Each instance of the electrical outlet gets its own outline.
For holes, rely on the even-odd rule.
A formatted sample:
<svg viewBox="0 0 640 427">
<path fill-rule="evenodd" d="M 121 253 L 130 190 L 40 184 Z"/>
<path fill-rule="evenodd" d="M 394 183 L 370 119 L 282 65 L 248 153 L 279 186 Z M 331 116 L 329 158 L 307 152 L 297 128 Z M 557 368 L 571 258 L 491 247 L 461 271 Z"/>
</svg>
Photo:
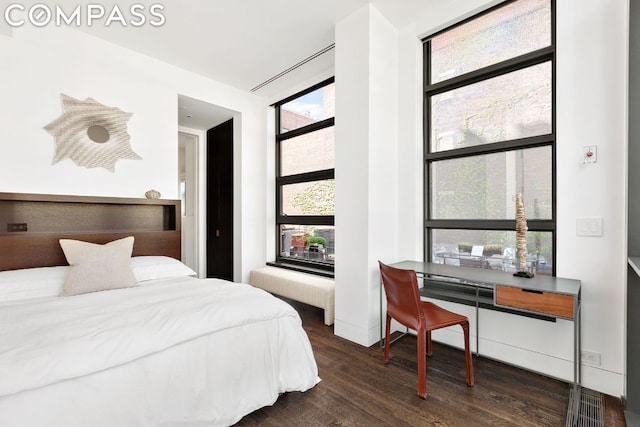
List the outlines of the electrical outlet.
<svg viewBox="0 0 640 427">
<path fill-rule="evenodd" d="M 582 363 L 594 366 L 600 366 L 601 362 L 601 354 L 599 353 L 583 350 L 581 353 L 581 361 Z"/>
<path fill-rule="evenodd" d="M 7 224 L 7 232 L 26 232 L 27 230 L 27 223 L 11 223 Z"/>
</svg>

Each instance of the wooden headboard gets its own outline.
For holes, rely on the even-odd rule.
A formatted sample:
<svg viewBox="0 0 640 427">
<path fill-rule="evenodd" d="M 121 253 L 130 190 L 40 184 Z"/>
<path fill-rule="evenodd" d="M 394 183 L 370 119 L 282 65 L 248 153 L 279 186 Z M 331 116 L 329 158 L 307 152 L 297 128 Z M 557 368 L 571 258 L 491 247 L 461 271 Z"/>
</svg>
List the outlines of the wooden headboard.
<svg viewBox="0 0 640 427">
<path fill-rule="evenodd" d="M 127 236 L 134 236 L 135 240 L 133 252 L 133 256 L 150 255 L 163 255 L 181 259 L 181 221 L 180 200 L 69 196 L 14 193 L 0 193 L 0 271 L 45 266 L 68 265 L 58 239 L 67 238 L 102 244 Z"/>
</svg>

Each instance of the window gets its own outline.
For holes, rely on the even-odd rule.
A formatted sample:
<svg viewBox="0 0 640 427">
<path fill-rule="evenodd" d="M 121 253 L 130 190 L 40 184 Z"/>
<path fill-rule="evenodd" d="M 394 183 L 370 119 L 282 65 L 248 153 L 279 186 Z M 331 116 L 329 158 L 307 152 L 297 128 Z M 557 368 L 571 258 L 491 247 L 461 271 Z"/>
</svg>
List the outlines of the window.
<svg viewBox="0 0 640 427">
<path fill-rule="evenodd" d="M 276 225 L 277 233 L 276 264 L 326 275 L 332 275 L 334 263 L 334 215 L 335 183 L 334 179 L 335 155 L 334 117 L 335 113 L 335 84 L 332 78 L 275 104 L 276 122 Z"/>
<path fill-rule="evenodd" d="M 517 0 L 506 2 L 424 39 L 425 73 L 424 109 L 425 149 L 425 252 L 432 262 L 509 271 L 518 269 L 515 194 L 522 193 L 527 223 L 527 268 L 535 270 L 537 274 L 555 274 L 555 4 L 554 0 Z"/>
</svg>

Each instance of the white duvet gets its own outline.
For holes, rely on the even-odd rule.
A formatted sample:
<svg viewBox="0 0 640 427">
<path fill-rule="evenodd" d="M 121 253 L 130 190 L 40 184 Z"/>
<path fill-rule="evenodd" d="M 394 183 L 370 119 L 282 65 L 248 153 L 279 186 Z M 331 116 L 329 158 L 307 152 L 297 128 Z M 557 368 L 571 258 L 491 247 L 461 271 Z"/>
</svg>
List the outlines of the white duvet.
<svg viewBox="0 0 640 427">
<path fill-rule="evenodd" d="M 149 285 L 69 297 L 49 298 L 21 304 L 0 305 L 0 425 L 22 425 L 43 422 L 47 425 L 116 425 L 228 425 L 255 409 L 274 402 L 279 393 L 296 390 L 305 391 L 318 383 L 317 368 L 307 336 L 302 328 L 299 316 L 291 306 L 252 286 L 218 280 L 183 277 L 158 280 Z M 88 399 L 87 393 L 95 393 L 94 399 Z M 31 413 L 42 410 L 42 416 Z"/>
</svg>

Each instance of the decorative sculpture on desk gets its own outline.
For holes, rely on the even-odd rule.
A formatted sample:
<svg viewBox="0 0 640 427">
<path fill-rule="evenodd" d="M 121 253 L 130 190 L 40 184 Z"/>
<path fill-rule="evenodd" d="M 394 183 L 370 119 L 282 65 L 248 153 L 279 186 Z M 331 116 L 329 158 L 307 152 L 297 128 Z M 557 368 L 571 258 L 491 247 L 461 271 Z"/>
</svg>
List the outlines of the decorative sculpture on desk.
<svg viewBox="0 0 640 427">
<path fill-rule="evenodd" d="M 526 221 L 526 217 L 521 193 L 516 193 L 516 246 L 518 258 L 518 267 L 514 276 L 529 278 L 535 277 L 533 273 L 527 270 L 527 233 L 528 229 Z"/>
</svg>

